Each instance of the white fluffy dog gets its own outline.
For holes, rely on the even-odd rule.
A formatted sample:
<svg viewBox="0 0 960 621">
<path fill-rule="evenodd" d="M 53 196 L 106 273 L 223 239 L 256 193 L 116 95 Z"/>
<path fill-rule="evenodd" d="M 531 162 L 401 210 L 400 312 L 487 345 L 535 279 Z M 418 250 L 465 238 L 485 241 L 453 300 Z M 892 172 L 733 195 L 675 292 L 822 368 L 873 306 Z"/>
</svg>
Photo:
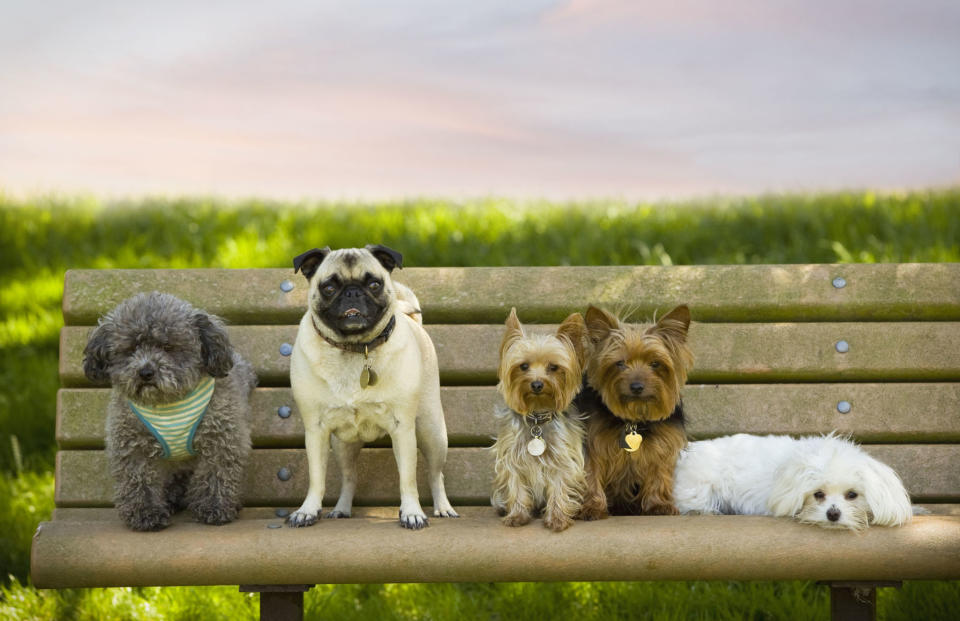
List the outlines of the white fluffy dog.
<svg viewBox="0 0 960 621">
<path fill-rule="evenodd" d="M 888 466 L 871 457 L 850 441 L 835 435 L 794 439 L 788 436 L 761 436 L 738 434 L 713 440 L 693 442 L 682 452 L 676 467 L 674 489 L 675 500 L 680 513 L 709 513 L 786 516 L 823 527 L 862 530 L 870 525 L 899 526 L 911 519 L 910 499 L 898 475 Z"/>
</svg>

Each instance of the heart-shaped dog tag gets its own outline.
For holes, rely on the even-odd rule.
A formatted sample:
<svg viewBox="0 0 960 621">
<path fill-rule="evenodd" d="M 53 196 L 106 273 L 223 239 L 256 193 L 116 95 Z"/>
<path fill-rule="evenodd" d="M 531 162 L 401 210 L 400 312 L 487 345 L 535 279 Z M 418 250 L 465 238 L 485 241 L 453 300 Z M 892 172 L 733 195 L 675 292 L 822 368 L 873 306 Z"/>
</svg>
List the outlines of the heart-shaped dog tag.
<svg viewBox="0 0 960 621">
<path fill-rule="evenodd" d="M 625 435 L 624 439 L 626 446 L 624 447 L 627 452 L 634 452 L 638 450 L 643 440 L 643 438 L 641 434 L 634 432 Z"/>
</svg>

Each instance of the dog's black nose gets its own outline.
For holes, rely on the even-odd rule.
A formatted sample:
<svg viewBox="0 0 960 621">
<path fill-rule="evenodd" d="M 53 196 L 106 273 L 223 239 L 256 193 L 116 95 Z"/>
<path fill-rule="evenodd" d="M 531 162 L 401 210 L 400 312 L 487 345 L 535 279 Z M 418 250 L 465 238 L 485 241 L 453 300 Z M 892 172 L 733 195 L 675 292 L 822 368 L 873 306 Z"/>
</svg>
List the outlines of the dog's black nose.
<svg viewBox="0 0 960 621">
<path fill-rule="evenodd" d="M 544 385 L 542 381 L 537 380 L 532 382 L 530 386 L 534 393 L 539 393 L 543 390 Z"/>
<path fill-rule="evenodd" d="M 644 384 L 640 382 L 633 382 L 629 385 L 631 392 L 635 394 L 639 394 L 643 392 L 644 388 Z"/>
<path fill-rule="evenodd" d="M 155 374 L 154 368 L 150 365 L 145 365 L 139 369 L 139 375 L 142 379 L 147 380 L 152 379 Z"/>
<path fill-rule="evenodd" d="M 841 511 L 835 506 L 831 506 L 826 512 L 827 519 L 833 522 L 838 521 L 841 515 Z"/>
</svg>

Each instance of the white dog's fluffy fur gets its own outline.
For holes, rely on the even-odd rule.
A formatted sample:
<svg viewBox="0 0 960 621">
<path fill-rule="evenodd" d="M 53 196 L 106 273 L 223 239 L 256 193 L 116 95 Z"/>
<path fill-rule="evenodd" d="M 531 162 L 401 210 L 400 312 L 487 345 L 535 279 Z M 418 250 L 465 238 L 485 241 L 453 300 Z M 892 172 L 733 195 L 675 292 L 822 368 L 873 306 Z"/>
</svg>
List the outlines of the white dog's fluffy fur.
<svg viewBox="0 0 960 621">
<path fill-rule="evenodd" d="M 786 436 L 761 436 L 738 434 L 713 440 L 693 442 L 682 452 L 676 467 L 674 493 L 677 506 L 681 513 L 710 513 L 785 516 L 824 527 L 860 530 L 872 525 L 899 526 L 911 519 L 910 499 L 898 475 L 888 466 L 876 460 L 847 439 L 833 435 L 796 439 Z"/>
</svg>

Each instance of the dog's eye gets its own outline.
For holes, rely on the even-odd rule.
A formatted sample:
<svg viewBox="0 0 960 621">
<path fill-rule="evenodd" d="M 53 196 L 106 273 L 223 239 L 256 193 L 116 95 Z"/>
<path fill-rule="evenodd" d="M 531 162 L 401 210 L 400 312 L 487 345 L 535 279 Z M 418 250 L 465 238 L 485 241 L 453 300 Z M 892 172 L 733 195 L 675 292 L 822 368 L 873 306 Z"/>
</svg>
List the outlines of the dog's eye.
<svg viewBox="0 0 960 621">
<path fill-rule="evenodd" d="M 661 365 L 659 361 L 658 361 L 655 360 L 650 363 L 650 367 L 654 369 L 659 368 Z"/>
<path fill-rule="evenodd" d="M 813 495 L 815 499 L 819 500 L 823 500 L 825 497 L 825 493 L 819 490 L 813 494 Z"/>
<path fill-rule="evenodd" d="M 621 360 L 616 363 L 617 368 L 621 370 L 625 370 L 627 367 L 627 363 L 623 360 Z"/>
<path fill-rule="evenodd" d="M 858 496 L 857 492 L 851 490 L 846 493 L 846 499 L 851 500 L 855 500 Z"/>
<path fill-rule="evenodd" d="M 370 281 L 367 286 L 372 292 L 376 292 L 380 290 L 382 286 L 380 282 L 378 281 Z"/>
<path fill-rule="evenodd" d="M 327 285 L 321 288 L 321 292 L 323 295 L 328 297 L 334 295 L 336 292 L 336 287 L 333 285 Z"/>
<path fill-rule="evenodd" d="M 556 372 L 558 369 L 558 365 L 554 364 L 550 364 L 547 368 L 548 372 Z"/>
<path fill-rule="evenodd" d="M 529 370 L 529 366 L 531 366 L 527 363 L 523 363 L 519 366 L 522 371 L 526 371 Z"/>
</svg>

